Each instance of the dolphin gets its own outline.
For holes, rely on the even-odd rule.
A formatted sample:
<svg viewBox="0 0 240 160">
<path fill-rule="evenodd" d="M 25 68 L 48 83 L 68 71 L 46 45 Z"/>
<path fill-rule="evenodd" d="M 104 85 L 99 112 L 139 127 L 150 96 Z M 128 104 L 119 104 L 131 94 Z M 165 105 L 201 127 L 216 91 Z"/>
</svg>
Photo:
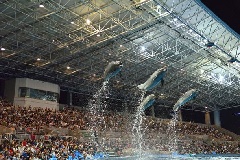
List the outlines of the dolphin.
<svg viewBox="0 0 240 160">
<path fill-rule="evenodd" d="M 121 61 L 113 61 L 109 63 L 105 69 L 104 74 L 103 76 L 105 81 L 107 81 L 113 77 L 121 71 L 122 67 L 123 66 Z"/>
<path fill-rule="evenodd" d="M 143 111 L 150 107 L 155 101 L 155 96 L 156 95 L 153 94 L 149 95 L 141 102 L 140 107 L 142 111 Z"/>
<path fill-rule="evenodd" d="M 187 103 L 187 102 L 196 98 L 197 94 L 196 92 L 198 91 L 196 89 L 192 89 L 188 91 L 176 102 L 176 103 L 173 108 L 174 112 L 177 112 L 180 108 L 182 106 Z"/>
<path fill-rule="evenodd" d="M 145 83 L 138 85 L 138 88 L 142 90 L 148 91 L 152 89 L 161 81 L 161 82 L 163 86 L 163 81 L 164 83 L 163 79 L 166 73 L 167 69 L 166 65 L 165 67 L 159 69 L 155 71 Z"/>
</svg>

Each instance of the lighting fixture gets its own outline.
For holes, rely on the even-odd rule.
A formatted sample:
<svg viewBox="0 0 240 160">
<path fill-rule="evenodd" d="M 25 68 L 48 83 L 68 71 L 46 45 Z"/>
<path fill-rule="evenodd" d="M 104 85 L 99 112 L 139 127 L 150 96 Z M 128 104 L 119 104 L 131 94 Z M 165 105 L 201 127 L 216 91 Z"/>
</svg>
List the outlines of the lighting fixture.
<svg viewBox="0 0 240 160">
<path fill-rule="evenodd" d="M 100 37 L 100 34 L 98 32 L 97 37 Z"/>
<path fill-rule="evenodd" d="M 1 50 L 1 51 L 5 51 L 6 49 L 2 47 Z"/>
<path fill-rule="evenodd" d="M 141 51 L 145 51 L 147 49 L 143 46 L 140 47 Z"/>
<path fill-rule="evenodd" d="M 86 24 L 89 25 L 91 24 L 91 21 L 88 19 L 86 19 Z"/>
<path fill-rule="evenodd" d="M 75 24 L 76 23 L 72 21 L 71 24 Z"/>
<path fill-rule="evenodd" d="M 219 77 L 219 82 L 223 82 L 224 78 L 221 74 Z"/>
<path fill-rule="evenodd" d="M 40 61 L 42 59 L 38 58 L 37 57 L 37 61 Z"/>
<path fill-rule="evenodd" d="M 42 4 L 39 5 L 40 8 L 44 8 L 45 6 Z"/>
<path fill-rule="evenodd" d="M 69 65 L 68 67 L 67 65 L 67 69 L 70 69 Z"/>
</svg>

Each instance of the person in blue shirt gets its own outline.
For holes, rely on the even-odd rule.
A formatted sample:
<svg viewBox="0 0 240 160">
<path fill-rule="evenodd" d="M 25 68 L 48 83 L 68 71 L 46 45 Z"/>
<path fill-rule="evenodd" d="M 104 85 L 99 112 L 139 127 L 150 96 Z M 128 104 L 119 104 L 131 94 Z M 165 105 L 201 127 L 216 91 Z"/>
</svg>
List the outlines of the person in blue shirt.
<svg viewBox="0 0 240 160">
<path fill-rule="evenodd" d="M 56 156 L 55 155 L 51 155 L 53 156 L 48 160 L 58 160 Z"/>
</svg>

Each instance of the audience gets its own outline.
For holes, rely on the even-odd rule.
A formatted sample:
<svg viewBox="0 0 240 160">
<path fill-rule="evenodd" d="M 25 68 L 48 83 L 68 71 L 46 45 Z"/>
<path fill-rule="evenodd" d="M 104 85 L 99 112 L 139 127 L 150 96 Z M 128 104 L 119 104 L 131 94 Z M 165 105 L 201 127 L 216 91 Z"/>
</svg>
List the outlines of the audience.
<svg viewBox="0 0 240 160">
<path fill-rule="evenodd" d="M 66 107 L 62 110 L 59 111 L 48 109 L 29 107 L 14 106 L 2 99 L 0 101 L 0 125 L 17 130 L 23 130 L 24 132 L 29 134 L 29 138 L 23 140 L 16 138 L 18 135 L 14 135 L 12 142 L 3 136 L 0 147 L 0 158 L 5 157 L 12 159 L 66 159 L 83 158 L 87 156 L 103 156 L 102 151 L 113 151 L 118 155 L 122 155 L 126 151 L 134 148 L 138 144 L 134 144 L 131 139 L 132 134 L 131 133 L 132 123 L 135 117 L 131 114 L 125 113 L 103 112 L 105 113 L 92 112 L 88 110 L 78 110 L 70 107 Z M 239 141 L 234 141 L 233 137 L 211 126 L 184 122 L 177 122 L 173 129 L 176 131 L 177 147 L 178 152 L 182 154 L 191 153 L 202 153 L 206 154 L 213 153 L 240 153 L 240 145 Z M 145 128 L 143 143 L 146 150 L 148 150 L 160 152 L 169 151 L 170 146 L 169 141 L 174 137 L 169 137 L 171 131 L 169 128 L 170 120 L 148 117 L 144 116 L 143 121 L 142 128 Z M 46 135 L 50 133 L 44 128 L 51 128 L 66 129 L 74 131 L 81 130 L 94 131 L 94 136 L 95 138 L 88 141 L 76 138 L 64 138 L 58 135 L 52 136 L 47 140 L 43 138 L 36 138 L 35 135 Z M 119 133 L 118 137 L 103 137 L 104 133 L 111 133 L 116 136 Z"/>
</svg>

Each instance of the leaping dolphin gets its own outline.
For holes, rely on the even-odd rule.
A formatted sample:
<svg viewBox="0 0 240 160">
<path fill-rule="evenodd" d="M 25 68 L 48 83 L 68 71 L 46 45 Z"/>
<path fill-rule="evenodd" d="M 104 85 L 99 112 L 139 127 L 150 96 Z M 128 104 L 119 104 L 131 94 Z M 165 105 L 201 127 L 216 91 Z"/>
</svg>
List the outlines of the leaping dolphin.
<svg viewBox="0 0 240 160">
<path fill-rule="evenodd" d="M 142 111 L 143 111 L 150 107 L 155 101 L 155 96 L 156 95 L 153 94 L 149 95 L 141 102 L 140 107 Z"/>
<path fill-rule="evenodd" d="M 111 78 L 113 77 L 121 71 L 122 67 L 123 66 L 121 61 L 113 61 L 109 63 L 105 69 L 104 74 L 103 76 L 105 81 L 107 81 Z"/>
<path fill-rule="evenodd" d="M 188 91 L 176 102 L 176 103 L 173 108 L 174 112 L 177 112 L 180 108 L 182 106 L 188 102 L 189 101 L 196 98 L 197 94 L 196 92 L 198 91 L 196 89 L 192 89 Z"/>
<path fill-rule="evenodd" d="M 138 85 L 138 88 L 142 90 L 148 91 L 152 89 L 161 81 L 163 85 L 164 80 L 163 82 L 163 79 L 166 73 L 167 69 L 166 65 L 165 67 L 159 69 L 155 71 L 145 83 Z"/>
</svg>

